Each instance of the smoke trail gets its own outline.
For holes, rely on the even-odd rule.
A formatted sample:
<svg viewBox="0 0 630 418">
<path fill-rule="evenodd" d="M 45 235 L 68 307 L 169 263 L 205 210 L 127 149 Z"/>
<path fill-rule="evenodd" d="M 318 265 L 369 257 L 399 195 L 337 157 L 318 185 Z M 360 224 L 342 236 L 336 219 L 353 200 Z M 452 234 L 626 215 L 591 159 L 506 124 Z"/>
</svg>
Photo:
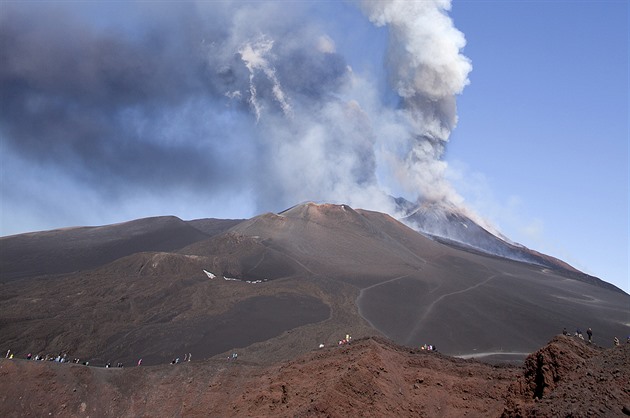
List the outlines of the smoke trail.
<svg viewBox="0 0 630 418">
<path fill-rule="evenodd" d="M 256 97 L 256 87 L 254 82 L 254 78 L 256 71 L 262 71 L 272 83 L 272 92 L 275 99 L 280 105 L 285 115 L 290 116 L 292 112 L 291 107 L 287 101 L 286 96 L 277 78 L 275 70 L 271 67 L 266 57 L 269 55 L 274 43 L 271 39 L 263 36 L 253 42 L 247 42 L 238 51 L 250 74 L 249 79 L 250 103 L 255 113 L 257 121 L 260 120 L 261 112 L 261 106 Z"/>
<path fill-rule="evenodd" d="M 408 119 L 410 128 L 408 141 L 410 146 L 408 153 L 399 159 L 399 178 L 410 189 L 417 188 L 424 199 L 459 204 L 462 200 L 444 178 L 446 164 L 442 159 L 445 145 L 457 121 L 455 95 L 460 93 L 469 82 L 467 77 L 472 68 L 470 61 L 459 52 L 465 45 L 465 37 L 455 27 L 446 13 L 450 8 L 450 0 L 416 1 L 397 0 L 373 1 L 366 0 L 361 3 L 362 8 L 371 21 L 378 26 L 388 25 L 390 36 L 387 63 L 391 84 L 401 99 L 403 112 Z"/>
</svg>

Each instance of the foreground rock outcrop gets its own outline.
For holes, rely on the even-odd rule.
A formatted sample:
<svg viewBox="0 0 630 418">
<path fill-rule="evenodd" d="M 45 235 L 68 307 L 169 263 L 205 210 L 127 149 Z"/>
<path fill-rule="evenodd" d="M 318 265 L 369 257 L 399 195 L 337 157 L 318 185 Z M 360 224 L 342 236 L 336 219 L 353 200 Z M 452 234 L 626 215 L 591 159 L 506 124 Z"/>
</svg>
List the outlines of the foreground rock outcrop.
<svg viewBox="0 0 630 418">
<path fill-rule="evenodd" d="M 79 365 L 4 359 L 0 360 L 0 415 L 4 417 L 40 416 L 89 417 L 108 417 L 167 416 L 171 417 L 232 416 L 365 416 L 369 417 L 398 416 L 496 417 L 501 416 L 624 416 L 624 407 L 630 404 L 630 344 L 605 350 L 570 337 L 558 337 L 527 359 L 524 366 L 495 366 L 471 360 L 465 360 L 397 345 L 381 338 L 365 338 L 346 345 L 323 348 L 290 361 L 269 365 L 253 364 L 241 356 L 236 360 L 210 360 L 173 365 L 105 369 Z"/>
<path fill-rule="evenodd" d="M 508 398 L 509 404 L 503 416 L 617 416 L 630 415 L 630 343 L 612 348 L 606 349 L 586 343 L 582 340 L 572 337 L 558 336 L 541 349 L 529 356 L 525 361 L 523 374 L 509 389 L 515 396 Z"/>
</svg>

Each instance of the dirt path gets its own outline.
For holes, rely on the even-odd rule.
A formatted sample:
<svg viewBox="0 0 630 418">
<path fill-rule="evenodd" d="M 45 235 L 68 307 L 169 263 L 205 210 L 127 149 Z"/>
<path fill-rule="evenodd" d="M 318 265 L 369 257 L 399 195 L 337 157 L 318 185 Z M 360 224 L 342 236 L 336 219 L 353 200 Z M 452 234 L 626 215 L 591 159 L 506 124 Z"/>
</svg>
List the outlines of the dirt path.
<svg viewBox="0 0 630 418">
<path fill-rule="evenodd" d="M 422 325 L 430 314 L 435 306 L 446 298 L 451 296 L 468 292 L 482 286 L 486 284 L 501 274 L 494 274 L 483 281 L 469 287 L 456 291 L 444 294 L 439 297 L 429 304 L 422 315 L 417 321 L 415 326 L 410 332 L 405 340 L 406 344 L 410 344 L 411 340 L 415 334 L 419 331 Z"/>
</svg>

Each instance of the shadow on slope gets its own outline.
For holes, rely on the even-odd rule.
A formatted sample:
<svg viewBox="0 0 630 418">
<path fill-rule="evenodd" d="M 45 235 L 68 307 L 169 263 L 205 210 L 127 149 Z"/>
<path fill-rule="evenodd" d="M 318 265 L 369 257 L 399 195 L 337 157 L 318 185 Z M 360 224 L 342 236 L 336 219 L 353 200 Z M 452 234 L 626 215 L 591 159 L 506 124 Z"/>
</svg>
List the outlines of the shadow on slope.
<svg viewBox="0 0 630 418">
<path fill-rule="evenodd" d="M 191 351 L 198 358 L 205 358 L 233 348 L 245 347 L 257 342 L 264 341 L 290 330 L 330 318 L 330 307 L 319 298 L 289 286 L 267 282 L 258 284 L 225 280 L 221 276 L 210 280 L 203 272 L 210 263 L 206 257 L 168 253 L 137 253 L 90 271 L 65 276 L 37 278 L 26 281 L 16 281 L 0 301 L 0 326 L 4 343 L 16 349 L 45 354 L 63 352 L 99 364 L 122 361 L 128 365 L 142 356 L 147 364 L 164 363 Z"/>
</svg>

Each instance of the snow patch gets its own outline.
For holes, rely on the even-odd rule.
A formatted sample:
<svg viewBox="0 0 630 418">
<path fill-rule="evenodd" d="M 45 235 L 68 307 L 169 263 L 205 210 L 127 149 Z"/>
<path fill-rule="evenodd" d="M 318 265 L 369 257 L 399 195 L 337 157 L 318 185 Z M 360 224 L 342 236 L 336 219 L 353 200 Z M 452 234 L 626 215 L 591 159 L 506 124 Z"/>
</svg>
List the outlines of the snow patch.
<svg viewBox="0 0 630 418">
<path fill-rule="evenodd" d="M 249 284 L 257 284 L 265 282 L 269 281 L 268 280 L 267 278 L 261 279 L 263 280 L 243 280 L 236 278 L 224 277 L 224 280 L 229 281 L 236 281 L 243 282 Z"/>
</svg>

